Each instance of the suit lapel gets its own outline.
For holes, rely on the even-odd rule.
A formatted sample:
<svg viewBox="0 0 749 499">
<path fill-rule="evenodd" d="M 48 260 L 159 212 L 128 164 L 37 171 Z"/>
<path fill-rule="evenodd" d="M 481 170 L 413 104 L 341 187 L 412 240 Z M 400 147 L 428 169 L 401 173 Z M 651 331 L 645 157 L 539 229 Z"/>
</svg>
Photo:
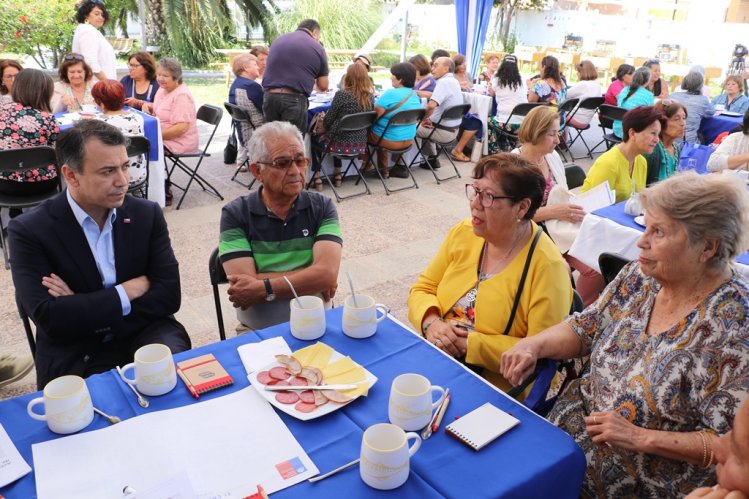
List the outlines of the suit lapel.
<svg viewBox="0 0 749 499">
<path fill-rule="evenodd" d="M 54 199 L 50 217 L 57 220 L 52 226 L 56 234 L 60 251 L 68 254 L 63 258 L 77 267 L 87 284 L 93 289 L 102 289 L 102 280 L 82 228 L 78 223 L 67 200 L 66 194 L 64 191 Z"/>
</svg>

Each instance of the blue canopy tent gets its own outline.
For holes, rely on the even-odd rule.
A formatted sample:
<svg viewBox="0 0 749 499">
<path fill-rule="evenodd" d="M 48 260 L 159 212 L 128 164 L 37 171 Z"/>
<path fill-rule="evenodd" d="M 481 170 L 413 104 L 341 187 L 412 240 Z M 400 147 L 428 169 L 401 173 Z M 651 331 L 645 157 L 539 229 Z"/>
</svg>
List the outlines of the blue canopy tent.
<svg viewBox="0 0 749 499">
<path fill-rule="evenodd" d="M 493 5 L 493 0 L 455 0 L 458 37 L 458 52 L 466 56 L 467 72 L 474 77 L 478 74 L 481 66 L 481 57 Z"/>
</svg>

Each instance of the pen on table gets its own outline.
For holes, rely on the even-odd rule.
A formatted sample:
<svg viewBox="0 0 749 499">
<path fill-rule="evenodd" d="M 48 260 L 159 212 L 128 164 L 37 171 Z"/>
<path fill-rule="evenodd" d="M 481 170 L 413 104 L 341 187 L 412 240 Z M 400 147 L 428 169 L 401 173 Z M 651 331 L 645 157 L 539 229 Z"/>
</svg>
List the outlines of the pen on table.
<svg viewBox="0 0 749 499">
<path fill-rule="evenodd" d="M 442 405 L 439 410 L 435 421 L 432 426 L 432 432 L 435 433 L 439 427 L 442 421 L 448 405 L 451 399 L 451 395 L 448 390 Z"/>
<path fill-rule="evenodd" d="M 199 395 L 195 389 L 184 374 L 181 369 L 177 368 L 176 371 L 178 375 L 182 380 L 185 384 L 187 388 L 191 395 L 195 398 L 199 398 Z"/>
</svg>

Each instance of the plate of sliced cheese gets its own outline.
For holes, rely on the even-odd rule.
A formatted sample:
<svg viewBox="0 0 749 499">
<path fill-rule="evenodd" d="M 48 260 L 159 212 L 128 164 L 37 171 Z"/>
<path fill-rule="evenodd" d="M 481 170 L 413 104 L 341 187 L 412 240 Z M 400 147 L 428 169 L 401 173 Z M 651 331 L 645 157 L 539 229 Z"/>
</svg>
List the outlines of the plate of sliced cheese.
<svg viewBox="0 0 749 499">
<path fill-rule="evenodd" d="M 321 341 L 294 352 L 290 355 L 276 355 L 276 361 L 248 375 L 249 381 L 266 400 L 278 409 L 301 420 L 310 420 L 323 416 L 341 408 L 362 396 L 366 396 L 370 387 L 376 383 L 376 377 L 349 357 L 341 354 Z M 343 390 L 303 390 L 296 387 L 311 386 L 319 387 L 323 385 L 350 385 L 355 388 Z M 265 390 L 266 385 L 276 388 L 282 386 L 293 386 L 294 390 Z"/>
</svg>

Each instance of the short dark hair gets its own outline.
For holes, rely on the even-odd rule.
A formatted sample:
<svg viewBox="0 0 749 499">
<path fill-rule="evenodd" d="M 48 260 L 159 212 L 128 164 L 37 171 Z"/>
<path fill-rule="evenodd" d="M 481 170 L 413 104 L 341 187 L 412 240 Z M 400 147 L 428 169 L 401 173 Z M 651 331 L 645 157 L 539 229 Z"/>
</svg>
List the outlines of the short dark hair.
<svg viewBox="0 0 749 499">
<path fill-rule="evenodd" d="M 2 59 L 0 62 L 0 95 L 4 95 L 9 93 L 9 91 L 2 79 L 4 72 L 8 67 L 12 67 L 18 70 L 19 72 L 23 70 L 23 68 L 20 63 L 16 60 L 12 59 Z"/>
<path fill-rule="evenodd" d="M 473 179 L 489 177 L 498 183 L 507 196 L 511 196 L 514 205 L 523 199 L 529 198 L 531 205 L 523 220 L 530 220 L 534 217 L 537 210 L 541 205 L 546 185 L 546 181 L 540 169 L 535 165 L 516 154 L 508 153 L 501 153 L 483 157 L 476 165 L 473 172 Z"/>
<path fill-rule="evenodd" d="M 96 7 L 101 9 L 106 23 L 109 19 L 109 15 L 106 8 L 104 4 L 101 0 L 84 0 L 78 7 L 76 13 L 75 18 L 78 23 L 84 23 L 86 19 L 92 10 Z"/>
<path fill-rule="evenodd" d="M 646 61 L 643 65 L 643 67 L 648 67 L 646 68 L 652 69 L 652 66 L 657 65 L 661 66 L 660 65 L 660 61 L 659 60 L 654 58 L 655 59 L 650 59 Z"/>
<path fill-rule="evenodd" d="M 92 87 L 91 94 L 96 103 L 101 104 L 106 110 L 113 111 L 117 111 L 123 108 L 125 101 L 125 90 L 123 84 L 116 80 L 100 80 Z"/>
<path fill-rule="evenodd" d="M 93 119 L 91 120 L 81 120 L 59 135 L 55 144 L 55 148 L 58 165 L 66 164 L 78 173 L 83 173 L 86 142 L 92 139 L 96 139 L 106 145 L 127 147 L 129 141 L 117 127 L 100 120 Z"/>
<path fill-rule="evenodd" d="M 149 80 L 155 80 L 156 76 L 156 62 L 153 56 L 148 52 L 143 51 L 139 51 L 132 54 L 127 58 L 128 62 L 134 58 L 138 63 L 142 65 L 146 72 L 146 78 Z"/>
<path fill-rule="evenodd" d="M 431 70 L 431 66 L 425 56 L 421 54 L 418 54 L 409 59 L 409 62 L 415 66 L 419 75 L 425 76 L 429 74 Z"/>
<path fill-rule="evenodd" d="M 40 70 L 31 68 L 27 68 L 20 71 L 11 89 L 11 95 L 14 102 L 42 111 L 50 112 L 52 111 L 50 102 L 54 92 L 54 84 L 51 76 Z"/>
<path fill-rule="evenodd" d="M 629 131 L 633 130 L 637 133 L 641 132 L 657 121 L 661 121 L 663 119 L 663 115 L 659 110 L 652 106 L 638 106 L 624 114 L 622 121 L 623 127 L 623 135 L 622 140 L 626 143 L 629 139 Z"/>
<path fill-rule="evenodd" d="M 260 45 L 256 45 L 251 48 L 250 53 L 252 55 L 256 56 L 256 57 L 261 54 L 268 55 L 269 55 L 269 50 L 266 46 Z"/>
<path fill-rule="evenodd" d="M 305 19 L 299 23 L 297 29 L 305 29 L 311 32 L 322 30 L 319 22 L 313 19 Z"/>
<path fill-rule="evenodd" d="M 413 88 L 415 83 L 416 71 L 416 67 L 409 62 L 404 62 L 395 64 L 391 68 L 391 74 L 401 81 L 404 87 Z"/>
<path fill-rule="evenodd" d="M 437 49 L 432 53 L 431 58 L 431 63 L 433 64 L 436 59 L 440 57 L 450 57 L 450 53 L 446 50 L 442 49 Z"/>
<path fill-rule="evenodd" d="M 60 80 L 69 84 L 68 73 L 69 68 L 77 64 L 82 64 L 85 74 L 85 81 L 90 81 L 93 77 L 93 72 L 91 68 L 87 63 L 83 55 L 75 53 L 70 53 L 63 57 L 63 59 L 58 69 L 58 75 Z"/>
</svg>

